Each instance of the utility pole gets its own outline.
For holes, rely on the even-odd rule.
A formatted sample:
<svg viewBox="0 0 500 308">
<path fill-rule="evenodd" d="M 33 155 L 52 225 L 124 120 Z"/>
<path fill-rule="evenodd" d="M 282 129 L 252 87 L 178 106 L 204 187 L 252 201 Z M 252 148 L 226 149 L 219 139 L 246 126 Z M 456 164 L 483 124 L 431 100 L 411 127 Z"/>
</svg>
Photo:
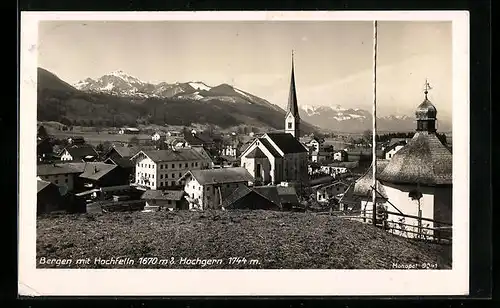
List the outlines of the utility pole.
<svg viewBox="0 0 500 308">
<path fill-rule="evenodd" d="M 377 181 L 376 176 L 377 169 L 376 148 L 376 93 L 377 61 L 377 22 L 376 19 L 373 23 L 373 95 L 372 118 L 372 131 L 373 135 L 372 140 L 372 180 L 373 178 L 372 201 L 373 206 L 372 213 L 372 222 L 375 226 L 376 224 L 377 213 L 376 198 Z"/>
</svg>

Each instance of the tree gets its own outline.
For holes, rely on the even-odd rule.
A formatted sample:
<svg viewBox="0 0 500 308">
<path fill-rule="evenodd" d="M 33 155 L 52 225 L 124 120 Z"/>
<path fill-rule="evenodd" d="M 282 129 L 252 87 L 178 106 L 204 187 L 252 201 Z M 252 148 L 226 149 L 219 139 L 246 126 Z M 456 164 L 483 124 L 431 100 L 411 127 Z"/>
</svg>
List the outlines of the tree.
<svg viewBox="0 0 500 308">
<path fill-rule="evenodd" d="M 48 137 L 48 134 L 44 126 L 43 125 L 38 128 L 37 136 L 43 139 Z"/>
</svg>

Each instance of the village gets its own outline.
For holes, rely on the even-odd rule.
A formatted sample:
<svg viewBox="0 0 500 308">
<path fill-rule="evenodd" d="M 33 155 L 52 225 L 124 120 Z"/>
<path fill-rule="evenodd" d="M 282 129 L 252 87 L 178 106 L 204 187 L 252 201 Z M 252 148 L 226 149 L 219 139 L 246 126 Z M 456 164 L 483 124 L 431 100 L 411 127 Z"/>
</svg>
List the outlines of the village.
<svg viewBox="0 0 500 308">
<path fill-rule="evenodd" d="M 141 211 L 145 214 L 157 211 L 264 210 L 324 213 L 375 224 L 394 234 L 406 237 L 451 242 L 452 156 L 450 147 L 444 145 L 436 135 L 436 107 L 426 98 L 429 88 L 427 82 L 422 103 L 416 103 L 416 132 L 405 138 L 387 138 L 377 143 L 377 148 L 372 151 L 370 139 L 340 147 L 314 134 L 305 136 L 301 133 L 301 121 L 295 87 L 294 67 L 292 59 L 290 90 L 283 130 L 260 133 L 248 133 L 187 130 L 179 131 L 158 130 L 148 134 L 149 140 L 140 140 L 134 136 L 145 133 L 136 128 L 128 127 L 116 129 L 116 134 L 129 137 L 129 141 L 90 145 L 83 136 L 75 136 L 60 140 L 49 134 L 43 125 L 39 125 L 37 137 L 37 214 L 58 213 L 95 213 L 125 211 Z M 376 152 L 377 187 L 372 187 L 372 152 Z M 377 196 L 373 207 L 373 189 Z"/>
</svg>

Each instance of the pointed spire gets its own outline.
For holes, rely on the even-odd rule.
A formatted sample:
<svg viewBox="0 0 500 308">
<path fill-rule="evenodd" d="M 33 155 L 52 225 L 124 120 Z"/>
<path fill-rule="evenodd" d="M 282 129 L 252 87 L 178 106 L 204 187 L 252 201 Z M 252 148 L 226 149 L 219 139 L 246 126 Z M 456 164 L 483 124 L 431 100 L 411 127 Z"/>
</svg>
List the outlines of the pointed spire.
<svg viewBox="0 0 500 308">
<path fill-rule="evenodd" d="M 297 98 L 295 85 L 294 68 L 294 53 L 292 49 L 292 62 L 291 77 L 290 88 L 289 97 L 288 101 L 287 112 L 291 112 L 296 118 L 299 118 L 299 111 L 297 102 Z"/>
</svg>

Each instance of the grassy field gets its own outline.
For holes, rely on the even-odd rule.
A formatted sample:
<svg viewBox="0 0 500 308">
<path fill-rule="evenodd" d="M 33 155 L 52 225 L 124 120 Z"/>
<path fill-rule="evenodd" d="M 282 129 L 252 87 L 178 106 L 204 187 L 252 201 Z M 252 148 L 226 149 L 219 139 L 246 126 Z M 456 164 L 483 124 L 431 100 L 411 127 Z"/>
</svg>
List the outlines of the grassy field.
<svg viewBox="0 0 500 308">
<path fill-rule="evenodd" d="M 143 134 L 132 135 L 122 134 L 111 134 L 107 132 L 99 132 L 101 133 L 93 132 L 87 132 L 65 131 L 53 131 L 52 135 L 57 138 L 66 138 L 74 136 L 80 136 L 84 138 L 87 143 L 94 145 L 105 142 L 105 141 L 112 142 L 125 142 L 125 143 L 129 142 L 132 137 L 136 137 L 140 140 L 151 140 L 151 136 Z"/>
<path fill-rule="evenodd" d="M 404 264 L 425 263 L 435 264 L 442 269 L 451 267 L 451 247 L 413 241 L 395 236 L 369 225 L 326 215 L 315 215 L 308 213 L 274 212 L 269 211 L 187 212 L 158 212 L 146 213 L 140 212 L 42 216 L 37 219 L 37 267 L 126 268 L 232 268 L 303 269 L 392 269 L 393 263 Z M 123 265 L 103 265 L 94 263 L 96 257 L 107 261 L 114 257 L 129 257 L 135 264 Z M 58 258 L 72 260 L 70 265 L 38 265 L 41 257 L 48 259 Z M 181 258 L 194 259 L 220 259 L 222 263 L 206 264 L 180 264 Z M 142 257 L 159 258 L 150 265 L 139 264 Z M 230 257 L 246 258 L 247 262 L 230 264 Z M 76 260 L 90 258 L 90 264 L 75 265 Z M 175 264 L 164 264 L 172 258 Z"/>
</svg>

